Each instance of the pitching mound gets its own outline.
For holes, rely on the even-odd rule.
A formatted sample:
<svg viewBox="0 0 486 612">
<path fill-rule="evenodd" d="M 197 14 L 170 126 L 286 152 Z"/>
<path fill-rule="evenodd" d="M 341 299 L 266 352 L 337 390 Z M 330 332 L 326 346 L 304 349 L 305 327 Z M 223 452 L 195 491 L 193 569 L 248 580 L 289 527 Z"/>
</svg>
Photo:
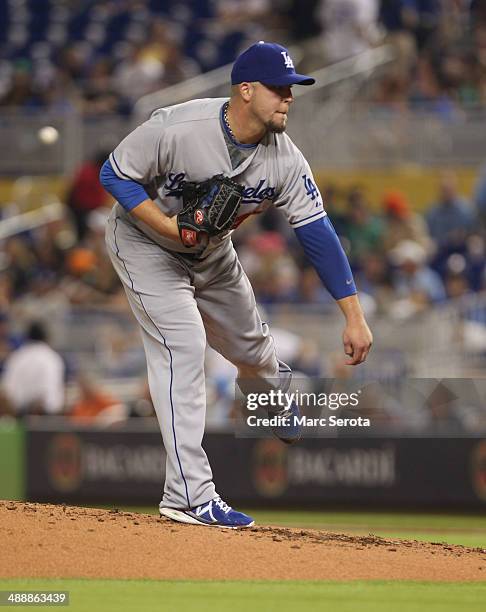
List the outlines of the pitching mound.
<svg viewBox="0 0 486 612">
<path fill-rule="evenodd" d="M 372 535 L 360 537 L 317 530 L 260 526 L 244 530 L 227 530 L 179 524 L 149 515 L 74 507 L 0 501 L 0 575 L 5 578 L 118 578 L 238 580 L 242 579 L 275 580 L 289 579 L 296 580 L 411 579 L 435 581 L 477 581 L 486 579 L 486 549 L 413 541 L 387 540 Z"/>
</svg>

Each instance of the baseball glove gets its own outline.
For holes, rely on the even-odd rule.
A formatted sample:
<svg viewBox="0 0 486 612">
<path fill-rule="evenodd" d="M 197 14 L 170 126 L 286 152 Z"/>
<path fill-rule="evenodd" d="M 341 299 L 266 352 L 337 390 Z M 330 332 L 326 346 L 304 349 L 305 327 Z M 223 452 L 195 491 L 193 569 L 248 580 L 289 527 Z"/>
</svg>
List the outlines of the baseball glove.
<svg viewBox="0 0 486 612">
<path fill-rule="evenodd" d="M 216 236 L 231 228 L 236 218 L 243 195 L 244 188 L 230 178 L 220 175 L 216 175 L 209 179 L 200 183 L 194 182 L 184 182 L 182 186 L 183 208 L 177 216 L 178 229 L 183 244 L 188 248 L 196 245 L 200 233 L 204 232 L 210 236 Z"/>
</svg>

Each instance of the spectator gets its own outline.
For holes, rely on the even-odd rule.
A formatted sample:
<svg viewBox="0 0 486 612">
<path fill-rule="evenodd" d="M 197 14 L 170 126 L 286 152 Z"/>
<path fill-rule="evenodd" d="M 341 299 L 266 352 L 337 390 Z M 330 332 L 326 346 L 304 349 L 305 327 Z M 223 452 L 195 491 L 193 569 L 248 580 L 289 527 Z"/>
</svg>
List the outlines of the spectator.
<svg viewBox="0 0 486 612">
<path fill-rule="evenodd" d="M 429 45 L 433 37 L 437 32 L 443 18 L 444 4 L 441 0 L 409 0 L 404 2 L 407 20 L 409 25 L 414 32 L 419 51 Z"/>
<path fill-rule="evenodd" d="M 329 293 L 323 288 L 322 283 L 314 269 L 308 265 L 301 269 L 299 284 L 299 301 L 308 304 L 332 304 L 332 299 Z"/>
<path fill-rule="evenodd" d="M 39 322 L 34 322 L 29 327 L 25 344 L 14 351 L 6 360 L 2 383 L 5 394 L 17 415 L 36 414 L 56 415 L 62 412 L 65 399 L 65 389 L 64 384 L 65 366 L 63 360 L 59 354 L 49 346 L 46 329 Z"/>
<path fill-rule="evenodd" d="M 110 115 L 123 112 L 123 108 L 122 104 L 114 89 L 112 82 L 112 67 L 111 63 L 108 59 L 104 58 L 96 60 L 90 68 L 83 89 L 81 106 L 83 114 L 87 117 L 100 117 L 104 115 Z"/>
<path fill-rule="evenodd" d="M 228 33 L 235 32 L 243 32 L 254 40 L 265 34 L 267 24 L 270 26 L 272 22 L 278 17 L 278 12 L 272 11 L 271 0 L 216 0 L 215 5 L 215 16 L 219 25 Z"/>
<path fill-rule="evenodd" d="M 473 18 L 477 21 L 486 23 L 486 5 L 483 0 L 471 0 L 471 11 Z"/>
<path fill-rule="evenodd" d="M 466 242 L 466 248 L 465 257 L 467 266 L 465 271 L 467 274 L 470 286 L 473 291 L 480 291 L 485 288 L 483 285 L 483 279 L 486 267 L 486 246 L 484 233 L 475 232 L 470 235 Z"/>
<path fill-rule="evenodd" d="M 11 107 L 37 108 L 42 106 L 42 102 L 41 97 L 36 89 L 33 81 L 31 65 L 28 60 L 20 60 L 15 63 L 8 89 L 0 101 L 0 106 Z"/>
<path fill-rule="evenodd" d="M 470 289 L 467 277 L 463 274 L 457 273 L 449 273 L 445 279 L 445 288 L 448 299 L 456 299 L 464 296 L 468 294 Z"/>
<path fill-rule="evenodd" d="M 411 240 L 421 245 L 429 255 L 432 250 L 432 242 L 428 234 L 427 226 L 423 218 L 419 215 L 412 212 L 409 204 L 404 194 L 399 191 L 391 191 L 386 193 L 383 200 L 384 213 L 384 248 L 387 253 L 404 240 Z"/>
<path fill-rule="evenodd" d="M 196 76 L 200 73 L 200 69 L 195 61 L 185 56 L 184 55 L 179 45 L 173 43 L 167 48 L 166 63 L 163 78 L 163 85 L 167 86 L 171 86 Z"/>
<path fill-rule="evenodd" d="M 298 45 L 302 52 L 302 58 L 297 67 L 299 72 L 306 74 L 322 67 L 322 47 L 320 35 L 322 28 L 316 14 L 320 4 L 320 0 L 291 0 L 283 5 L 286 9 L 287 25 L 289 29 L 290 38 Z"/>
<path fill-rule="evenodd" d="M 461 113 L 458 104 L 456 104 L 453 93 L 440 78 L 437 70 L 432 64 L 428 57 L 419 57 L 415 72 L 415 79 L 412 85 L 409 89 L 409 100 L 412 107 L 416 110 L 422 110 L 434 116 L 444 122 L 453 122 L 459 119 Z"/>
<path fill-rule="evenodd" d="M 141 97 L 156 90 L 161 88 L 165 68 L 160 57 L 145 53 L 144 47 L 139 45 L 133 45 L 127 58 L 121 62 L 115 70 L 113 77 L 113 87 L 118 94 L 131 109 L 136 101 Z"/>
<path fill-rule="evenodd" d="M 256 280 L 260 290 L 259 299 L 261 303 L 269 305 L 279 303 L 285 303 L 296 302 L 298 291 L 299 272 L 292 258 L 285 256 L 276 259 L 267 259 Z"/>
<path fill-rule="evenodd" d="M 379 5 L 377 0 L 322 0 L 317 14 L 323 26 L 323 35 L 326 63 L 333 63 L 362 52 L 374 46 L 379 41 L 379 32 L 377 26 Z"/>
<path fill-rule="evenodd" d="M 65 270 L 66 274 L 63 285 L 69 296 L 72 303 L 95 303 L 106 302 L 108 297 L 119 291 L 120 285 L 106 252 L 104 234 L 108 209 L 100 208 L 91 212 L 87 218 L 87 232 L 82 243 L 78 243 L 67 254 L 65 260 Z"/>
<path fill-rule="evenodd" d="M 363 258 L 369 253 L 381 251 L 383 244 L 383 226 L 381 220 L 377 217 L 371 214 L 369 207 L 362 189 L 354 187 L 350 192 L 348 196 L 348 203 L 347 218 L 342 231 L 344 236 L 349 240 L 350 246 L 350 251 L 348 255 L 352 266 L 359 269 L 362 264 Z"/>
<path fill-rule="evenodd" d="M 177 29 L 173 23 L 158 18 L 153 21 L 147 41 L 143 44 L 136 44 L 132 46 L 127 57 L 115 70 L 113 79 L 115 88 L 131 108 L 137 100 L 144 95 L 158 89 L 175 84 L 197 75 L 200 71 L 199 67 L 195 61 L 185 55 L 183 49 L 179 43 Z"/>
<path fill-rule="evenodd" d="M 360 296 L 366 296 L 365 301 L 368 306 L 370 311 L 382 314 L 387 311 L 390 304 L 393 300 L 394 296 L 392 284 L 391 270 L 386 258 L 380 254 L 370 253 L 362 260 L 362 269 L 357 273 L 356 282 L 360 292 Z"/>
<path fill-rule="evenodd" d="M 276 232 L 267 231 L 255 236 L 248 242 L 258 255 L 258 266 L 253 277 L 259 292 L 259 302 L 266 304 L 274 304 L 295 302 L 298 297 L 299 270 L 294 258 L 289 255 L 288 246 L 283 236 L 279 236 Z"/>
<path fill-rule="evenodd" d="M 459 195 L 456 175 L 451 172 L 442 175 L 439 186 L 438 200 L 429 208 L 426 219 L 430 235 L 437 245 L 440 252 L 453 250 L 463 248 L 468 233 L 472 230 L 474 223 L 474 215 L 472 209 L 467 200 Z"/>
<path fill-rule="evenodd" d="M 101 423 L 105 425 L 109 425 L 126 419 L 128 415 L 128 410 L 123 404 L 100 386 L 92 377 L 83 373 L 78 376 L 78 389 L 79 395 L 77 400 L 72 407 L 70 413 L 71 420 L 79 424 L 84 424 Z"/>
<path fill-rule="evenodd" d="M 401 317 L 407 317 L 423 310 L 431 304 L 443 301 L 446 297 L 443 283 L 439 275 L 426 264 L 426 252 L 422 246 L 412 241 L 405 240 L 397 245 L 389 254 L 391 263 L 397 268 L 392 282 L 399 301 L 393 307 L 392 314 Z"/>
<path fill-rule="evenodd" d="M 331 183 L 326 186 L 322 192 L 325 208 L 339 237 L 342 235 L 346 224 L 346 216 L 343 212 L 341 205 L 337 203 L 342 199 L 341 190 L 334 184 Z"/>
<path fill-rule="evenodd" d="M 10 282 L 10 297 L 15 299 L 21 295 L 29 289 L 36 272 L 38 264 L 33 247 L 33 235 L 29 233 L 8 237 L 3 247 L 7 270 L 7 274 Z"/>
<path fill-rule="evenodd" d="M 68 300 L 59 283 L 59 276 L 52 271 L 47 269 L 43 269 L 35 274 L 32 278 L 27 291 L 20 295 L 11 306 L 10 311 L 13 319 L 25 321 L 34 319 L 41 323 L 47 324 L 50 321 L 61 321 L 66 315 L 70 307 Z M 61 327 L 55 326 L 51 334 L 51 340 L 57 344 L 62 340 L 59 335 L 61 332 Z"/>
<path fill-rule="evenodd" d="M 79 241 L 84 239 L 88 229 L 87 221 L 88 217 L 93 210 L 111 205 L 111 198 L 99 182 L 99 174 L 101 167 L 108 157 L 107 153 L 103 151 L 99 151 L 92 159 L 85 161 L 77 171 L 72 181 L 67 198 L 67 203 L 73 214 L 77 231 L 77 236 Z"/>
<path fill-rule="evenodd" d="M 451 389 L 443 383 L 440 383 L 432 392 L 425 403 L 424 408 L 425 425 L 432 431 L 437 432 L 460 432 L 468 430 L 465 426 L 470 417 L 474 417 L 477 410 L 474 406 L 464 405 L 464 399 L 459 399 L 460 397 L 464 398 L 465 392 L 464 388 L 460 389 L 461 395 L 459 396 Z"/>
<path fill-rule="evenodd" d="M 12 304 L 13 298 L 13 283 L 11 277 L 4 269 L 0 269 L 0 312 L 4 312 L 8 310 Z M 0 261 L 3 259 L 4 255 L 0 250 Z M 0 265 L 4 264 L 3 261 Z"/>
<path fill-rule="evenodd" d="M 410 18 L 410 14 L 407 10 L 407 0 L 381 0 L 380 13 L 380 20 L 387 32 L 385 41 L 394 47 L 396 58 L 394 69 L 398 79 L 405 77 L 410 74 L 410 71 L 416 59 L 417 54 L 416 43 L 412 30 L 412 24 Z"/>
<path fill-rule="evenodd" d="M 475 207 L 481 223 L 484 229 L 486 229 L 486 163 L 480 168 L 479 174 L 475 188 L 474 201 Z"/>
<path fill-rule="evenodd" d="M 406 115 L 408 111 L 408 101 L 409 79 L 400 74 L 398 70 L 388 72 L 378 83 L 374 93 L 372 111 L 376 116 L 381 117 Z M 386 134 L 381 136 L 381 140 L 386 140 Z M 397 125 L 398 134 L 400 133 L 399 126 Z"/>
<path fill-rule="evenodd" d="M 5 362 L 11 353 L 21 345 L 21 339 L 11 331 L 9 323 L 9 316 L 4 312 L 0 311 L 0 373 L 3 372 Z"/>
</svg>

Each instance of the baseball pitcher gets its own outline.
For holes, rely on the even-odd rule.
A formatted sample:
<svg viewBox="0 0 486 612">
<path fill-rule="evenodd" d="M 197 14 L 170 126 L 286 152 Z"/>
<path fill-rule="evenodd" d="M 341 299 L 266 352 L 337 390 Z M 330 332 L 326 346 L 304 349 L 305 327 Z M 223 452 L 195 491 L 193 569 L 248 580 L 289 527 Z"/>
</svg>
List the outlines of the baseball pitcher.
<svg viewBox="0 0 486 612">
<path fill-rule="evenodd" d="M 159 513 L 179 522 L 230 528 L 250 527 L 254 519 L 231 508 L 216 491 L 208 459 L 201 445 L 204 431 L 206 402 L 204 364 L 206 342 L 237 367 L 240 390 L 246 394 L 245 381 L 249 380 L 286 390 L 290 384 L 291 369 L 278 359 L 268 326 L 259 317 L 253 290 L 233 248 L 230 234 L 249 215 L 260 213 L 271 205 L 281 209 L 321 279 L 342 310 L 345 320 L 343 340 L 348 365 L 364 362 L 373 340 L 359 303 L 351 270 L 338 238 L 325 211 L 321 197 L 306 159 L 285 133 L 293 85 L 311 86 L 315 79 L 297 73 L 287 50 L 278 44 L 260 42 L 251 46 L 236 59 L 231 74 L 231 97 L 227 99 L 200 99 L 158 110 L 119 144 L 101 169 L 101 182 L 116 200 L 105 231 L 108 250 L 141 330 L 147 361 L 149 386 L 167 454 L 165 485 Z M 300 438 L 299 409 L 294 405 L 279 412 L 279 424 L 272 432 L 287 444 Z"/>
</svg>

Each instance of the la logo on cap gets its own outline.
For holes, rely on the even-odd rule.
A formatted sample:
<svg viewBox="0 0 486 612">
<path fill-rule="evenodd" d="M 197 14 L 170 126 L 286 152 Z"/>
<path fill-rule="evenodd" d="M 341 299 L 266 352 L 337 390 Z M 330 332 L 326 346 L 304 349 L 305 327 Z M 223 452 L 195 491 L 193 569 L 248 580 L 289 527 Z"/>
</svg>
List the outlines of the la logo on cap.
<svg viewBox="0 0 486 612">
<path fill-rule="evenodd" d="M 289 69 L 295 69 L 294 64 L 292 59 L 289 55 L 287 51 L 281 51 L 281 55 L 283 56 L 284 60 L 285 67 Z M 266 41 L 260 40 L 258 44 L 265 44 L 265 42 Z"/>
<path fill-rule="evenodd" d="M 285 67 L 290 69 L 294 69 L 294 64 L 291 58 L 286 51 L 282 51 L 281 54 L 282 55 L 284 59 Z"/>
</svg>

